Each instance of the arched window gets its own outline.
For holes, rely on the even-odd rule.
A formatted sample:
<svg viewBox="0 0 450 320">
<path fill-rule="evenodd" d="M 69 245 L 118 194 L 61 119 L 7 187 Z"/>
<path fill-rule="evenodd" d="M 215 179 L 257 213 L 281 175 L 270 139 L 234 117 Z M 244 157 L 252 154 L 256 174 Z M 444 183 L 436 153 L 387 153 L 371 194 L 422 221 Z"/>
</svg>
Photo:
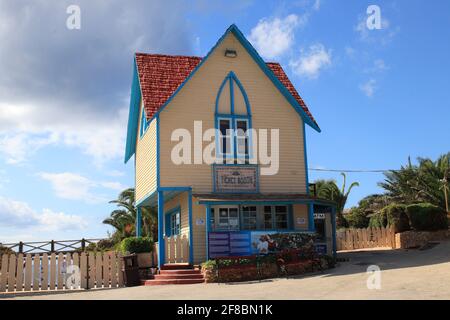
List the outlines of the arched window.
<svg viewBox="0 0 450 320">
<path fill-rule="evenodd" d="M 245 91 L 237 76 L 231 71 L 225 78 L 220 87 L 216 98 L 215 115 L 215 124 L 219 134 L 216 138 L 216 145 L 217 155 L 222 158 L 243 159 L 249 160 L 251 153 L 251 139 L 250 130 L 252 126 L 250 105 Z"/>
</svg>

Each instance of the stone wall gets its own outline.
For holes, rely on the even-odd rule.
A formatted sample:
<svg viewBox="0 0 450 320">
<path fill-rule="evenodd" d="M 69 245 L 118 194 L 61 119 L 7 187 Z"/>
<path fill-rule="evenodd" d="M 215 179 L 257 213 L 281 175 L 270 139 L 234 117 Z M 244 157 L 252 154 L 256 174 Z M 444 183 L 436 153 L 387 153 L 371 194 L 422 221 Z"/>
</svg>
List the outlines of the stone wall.
<svg viewBox="0 0 450 320">
<path fill-rule="evenodd" d="M 395 239 L 396 249 L 404 249 L 415 248 L 420 247 L 425 245 L 431 241 L 440 241 L 450 239 L 450 230 L 441 230 L 439 231 L 408 231 L 395 234 Z"/>
</svg>

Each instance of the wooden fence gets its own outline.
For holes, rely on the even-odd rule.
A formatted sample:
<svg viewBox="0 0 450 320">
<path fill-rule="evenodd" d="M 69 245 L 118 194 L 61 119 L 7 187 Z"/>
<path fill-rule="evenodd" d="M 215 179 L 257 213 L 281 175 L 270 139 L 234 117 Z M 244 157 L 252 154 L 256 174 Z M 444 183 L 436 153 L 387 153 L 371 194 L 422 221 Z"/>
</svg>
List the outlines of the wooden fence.
<svg viewBox="0 0 450 320">
<path fill-rule="evenodd" d="M 189 263 L 189 241 L 186 235 L 182 235 L 184 236 L 164 237 L 165 245 L 165 251 L 166 263 Z"/>
<path fill-rule="evenodd" d="M 351 250 L 369 248 L 385 247 L 390 248 L 395 248 L 395 231 L 391 228 L 369 228 L 365 229 L 350 229 L 338 230 L 336 234 L 337 250 Z"/>
<path fill-rule="evenodd" d="M 8 248 L 18 253 L 22 253 L 26 254 L 29 253 L 33 254 L 38 253 L 42 254 L 45 253 L 51 254 L 52 253 L 80 252 L 85 250 L 88 245 L 97 243 L 104 239 L 83 239 L 77 240 L 63 240 L 57 241 L 53 240 L 47 241 L 25 242 L 11 243 L 0 243 L 4 247 Z"/>
<path fill-rule="evenodd" d="M 42 254 L 3 254 L 1 257 L 2 261 L 0 273 L 0 292 L 42 291 L 47 290 L 63 290 L 122 287 L 124 283 L 123 281 L 122 262 L 121 255 L 114 252 L 102 253 L 86 253 L 84 252 L 80 254 L 76 253 Z"/>
</svg>

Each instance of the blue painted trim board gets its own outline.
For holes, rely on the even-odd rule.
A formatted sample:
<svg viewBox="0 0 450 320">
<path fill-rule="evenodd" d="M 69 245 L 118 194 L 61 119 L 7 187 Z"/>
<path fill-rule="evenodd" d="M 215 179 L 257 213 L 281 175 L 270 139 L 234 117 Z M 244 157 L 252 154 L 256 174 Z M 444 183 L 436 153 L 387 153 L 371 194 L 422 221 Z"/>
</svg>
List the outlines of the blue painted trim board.
<svg viewBox="0 0 450 320">
<path fill-rule="evenodd" d="M 158 266 L 161 270 L 161 266 L 165 264 L 165 243 L 163 230 L 164 226 L 164 192 L 162 191 L 158 191 Z"/>
<path fill-rule="evenodd" d="M 142 209 L 139 207 L 137 207 L 136 214 L 135 229 L 136 233 L 136 237 L 140 238 L 142 235 Z"/>
</svg>

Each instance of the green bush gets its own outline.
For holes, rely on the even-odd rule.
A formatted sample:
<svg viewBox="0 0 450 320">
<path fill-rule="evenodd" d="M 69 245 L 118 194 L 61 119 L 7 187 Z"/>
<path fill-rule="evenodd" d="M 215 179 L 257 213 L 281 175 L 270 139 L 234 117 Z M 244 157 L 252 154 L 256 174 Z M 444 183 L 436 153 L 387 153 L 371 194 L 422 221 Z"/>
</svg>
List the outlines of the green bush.
<svg viewBox="0 0 450 320">
<path fill-rule="evenodd" d="M 427 203 L 420 203 L 407 206 L 406 209 L 408 217 L 409 218 L 411 227 L 415 230 L 422 231 L 430 231 L 446 229 L 448 228 L 448 222 L 446 212 L 440 208 L 431 204 Z"/>
<path fill-rule="evenodd" d="M 395 232 L 397 233 L 405 231 L 410 230 L 410 222 L 408 216 L 406 212 L 406 205 L 393 203 L 385 207 L 380 211 L 381 215 L 386 217 L 387 226 L 393 227 Z"/>
<path fill-rule="evenodd" d="M 369 221 L 369 227 L 374 228 L 383 228 L 387 227 L 388 224 L 386 212 L 379 212 L 373 215 L 372 215 Z"/>
<path fill-rule="evenodd" d="M 369 219 L 365 214 L 363 211 L 358 208 L 352 208 L 349 214 L 348 213 L 345 217 L 348 223 L 349 227 L 354 228 L 367 228 L 369 223 Z"/>
<path fill-rule="evenodd" d="M 152 240 L 148 237 L 144 237 L 138 238 L 134 237 L 130 237 L 122 240 L 120 247 L 121 251 L 124 253 L 128 252 L 131 253 L 141 253 L 152 252 L 154 247 L 154 244 Z"/>
<path fill-rule="evenodd" d="M 202 264 L 202 268 L 206 269 L 213 270 L 217 268 L 217 264 L 216 260 L 209 260 L 203 263 Z"/>
</svg>

